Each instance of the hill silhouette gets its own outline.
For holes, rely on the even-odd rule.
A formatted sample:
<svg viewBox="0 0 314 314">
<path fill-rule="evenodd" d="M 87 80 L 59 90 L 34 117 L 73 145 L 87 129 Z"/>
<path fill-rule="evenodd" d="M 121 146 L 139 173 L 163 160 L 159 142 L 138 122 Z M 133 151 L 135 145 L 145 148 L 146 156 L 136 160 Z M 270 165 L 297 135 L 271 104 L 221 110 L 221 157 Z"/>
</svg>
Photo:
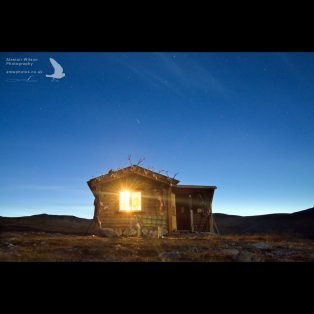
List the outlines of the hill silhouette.
<svg viewBox="0 0 314 314">
<path fill-rule="evenodd" d="M 240 216 L 215 213 L 214 216 L 219 231 L 221 235 L 243 235 L 266 234 L 276 234 L 287 235 L 310 238 L 314 238 L 314 207 L 290 214 L 272 214 L 253 216 Z M 31 231 L 70 234 L 88 234 L 92 225 L 92 219 L 86 219 L 73 216 L 40 214 L 39 215 L 20 217 L 0 217 L 0 232 L 8 231 L 9 232 L 21 231 L 26 232 Z"/>
<path fill-rule="evenodd" d="M 214 214 L 214 217 L 219 229 L 220 233 L 225 235 L 234 234 L 246 235 L 255 234 L 282 234 L 300 236 L 310 238 L 314 238 L 314 207 L 289 214 L 272 214 L 252 216 L 244 216 L 230 215 L 218 213 Z"/>
<path fill-rule="evenodd" d="M 72 234 L 87 234 L 89 229 L 92 224 L 92 219 L 87 219 L 81 218 L 74 216 L 60 215 L 56 215 L 41 214 L 37 215 L 18 217 L 0 217 L 0 231 L 10 231 L 8 232 L 23 231 L 25 232 L 30 231 L 49 232 L 53 233 Z"/>
</svg>

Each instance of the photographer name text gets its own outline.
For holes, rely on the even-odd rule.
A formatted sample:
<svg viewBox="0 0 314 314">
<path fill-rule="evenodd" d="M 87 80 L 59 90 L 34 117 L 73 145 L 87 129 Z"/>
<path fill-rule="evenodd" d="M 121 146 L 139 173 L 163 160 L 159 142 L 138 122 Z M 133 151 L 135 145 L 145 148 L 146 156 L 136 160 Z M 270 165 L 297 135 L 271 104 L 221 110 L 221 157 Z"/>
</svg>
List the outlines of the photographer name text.
<svg viewBox="0 0 314 314">
<path fill-rule="evenodd" d="M 36 61 L 37 63 L 38 59 L 36 58 L 6 58 L 5 61 L 5 65 L 10 66 L 33 66 Z"/>
</svg>

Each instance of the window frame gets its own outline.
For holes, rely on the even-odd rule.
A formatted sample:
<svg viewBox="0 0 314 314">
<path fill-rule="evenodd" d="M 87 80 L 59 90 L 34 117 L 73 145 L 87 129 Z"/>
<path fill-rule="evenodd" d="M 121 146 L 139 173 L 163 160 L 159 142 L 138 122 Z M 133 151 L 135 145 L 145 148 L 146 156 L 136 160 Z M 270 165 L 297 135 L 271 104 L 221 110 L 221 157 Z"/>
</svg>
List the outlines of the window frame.
<svg viewBox="0 0 314 314">
<path fill-rule="evenodd" d="M 142 204 L 142 191 L 136 190 L 133 190 L 129 191 L 120 191 L 119 194 L 119 207 L 118 212 L 121 213 L 136 213 L 141 212 L 143 211 Z M 129 208 L 131 209 L 121 209 L 121 194 L 126 192 L 129 193 Z M 141 209 L 133 209 L 133 196 L 135 193 L 139 193 L 139 208 Z"/>
</svg>

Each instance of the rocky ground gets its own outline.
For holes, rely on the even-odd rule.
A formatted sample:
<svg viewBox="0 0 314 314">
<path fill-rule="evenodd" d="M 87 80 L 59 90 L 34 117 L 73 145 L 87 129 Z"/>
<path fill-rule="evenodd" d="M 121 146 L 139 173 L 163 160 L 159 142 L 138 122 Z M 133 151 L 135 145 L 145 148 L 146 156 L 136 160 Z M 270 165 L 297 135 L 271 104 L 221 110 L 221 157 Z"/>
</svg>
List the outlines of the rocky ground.
<svg viewBox="0 0 314 314">
<path fill-rule="evenodd" d="M 218 236 L 207 234 L 194 234 L 190 233 L 170 235 L 160 239 L 129 237 L 110 238 L 91 235 L 86 236 L 80 235 L 65 235 L 60 233 L 30 232 L 23 232 L 1 232 L 0 237 L 0 261 L 74 261 L 137 262 L 214 262 L 291 262 L 314 261 L 314 240 L 279 236 L 257 236 Z"/>
</svg>

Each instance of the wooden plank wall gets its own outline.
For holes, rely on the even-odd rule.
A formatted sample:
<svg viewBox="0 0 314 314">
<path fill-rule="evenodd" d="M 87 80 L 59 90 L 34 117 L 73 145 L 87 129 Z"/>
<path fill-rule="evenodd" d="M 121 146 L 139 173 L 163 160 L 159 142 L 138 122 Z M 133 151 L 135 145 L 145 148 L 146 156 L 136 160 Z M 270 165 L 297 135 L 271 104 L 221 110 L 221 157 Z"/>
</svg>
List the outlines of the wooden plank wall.
<svg viewBox="0 0 314 314">
<path fill-rule="evenodd" d="M 165 184 L 134 175 L 130 175 L 129 177 L 117 180 L 109 183 L 103 184 L 99 183 L 96 189 L 97 198 L 99 202 L 100 211 L 99 212 L 99 217 L 103 227 L 114 228 L 135 228 L 137 222 L 141 222 L 145 226 L 149 227 L 156 226 L 160 226 L 167 227 L 167 210 L 168 206 L 167 199 L 168 188 Z M 137 212 L 125 212 L 119 211 L 120 200 L 119 199 L 121 190 L 140 191 L 142 194 L 142 210 Z"/>
<path fill-rule="evenodd" d="M 199 196 L 201 195 L 205 204 L 205 209 L 211 209 L 211 205 L 213 197 L 214 190 L 206 189 L 196 189 L 190 188 L 192 189 L 185 188 L 183 189 L 181 188 L 175 190 L 176 195 L 177 209 L 177 218 L 182 228 L 183 225 L 185 230 L 188 226 L 190 230 L 192 228 L 187 224 L 190 224 L 189 209 L 189 194 L 193 195 L 192 196 L 192 202 L 193 218 L 194 228 L 197 232 L 199 226 L 204 224 L 205 228 L 201 231 L 209 231 L 209 218 L 207 216 L 208 222 L 204 221 L 204 216 L 197 212 L 197 208 L 204 208 L 204 205 Z M 181 207 L 185 207 L 184 214 L 181 213 Z"/>
</svg>

